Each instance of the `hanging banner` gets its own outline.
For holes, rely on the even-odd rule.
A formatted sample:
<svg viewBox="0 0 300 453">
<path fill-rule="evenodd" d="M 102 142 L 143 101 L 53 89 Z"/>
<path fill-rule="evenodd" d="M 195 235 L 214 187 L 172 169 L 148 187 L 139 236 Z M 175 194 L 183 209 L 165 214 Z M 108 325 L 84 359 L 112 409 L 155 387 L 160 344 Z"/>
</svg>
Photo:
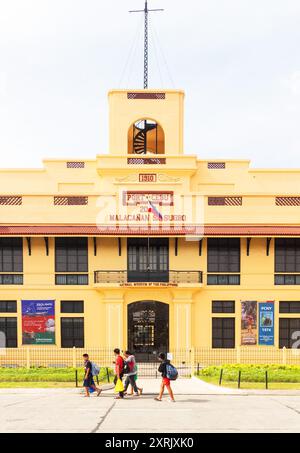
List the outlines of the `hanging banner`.
<svg viewBox="0 0 300 453">
<path fill-rule="evenodd" d="M 55 301 L 36 301 L 22 300 L 22 339 L 23 345 L 51 345 L 55 344 Z"/>
<path fill-rule="evenodd" d="M 274 302 L 265 302 L 263 303 L 259 303 L 259 345 L 274 346 Z"/>
<path fill-rule="evenodd" d="M 246 301 L 241 303 L 241 346 L 247 345 L 252 346 L 257 344 L 257 301 Z"/>
</svg>

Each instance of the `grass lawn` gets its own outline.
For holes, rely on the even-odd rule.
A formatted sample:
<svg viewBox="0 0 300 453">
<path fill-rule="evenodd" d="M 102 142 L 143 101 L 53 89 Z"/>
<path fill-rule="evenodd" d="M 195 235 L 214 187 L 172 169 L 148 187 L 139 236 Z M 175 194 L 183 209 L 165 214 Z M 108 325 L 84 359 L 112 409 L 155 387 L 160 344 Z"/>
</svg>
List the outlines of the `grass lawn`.
<svg viewBox="0 0 300 453">
<path fill-rule="evenodd" d="M 70 388 L 75 387 L 75 375 L 76 369 L 72 368 L 32 368 L 28 369 L 24 368 L 0 368 L 0 388 L 65 388 L 69 387 Z M 107 376 L 106 367 L 100 370 L 99 381 L 102 383 L 107 383 Z M 77 370 L 78 374 L 78 387 L 82 385 L 84 373 L 82 368 Z M 110 381 L 112 381 L 112 371 L 110 368 L 109 371 Z"/>
<path fill-rule="evenodd" d="M 268 388 L 271 390 L 300 390 L 300 366 L 267 365 L 238 365 L 234 365 L 214 366 L 205 368 L 200 371 L 198 377 L 204 381 L 212 384 L 219 385 L 219 380 L 221 369 L 223 369 L 223 375 L 222 386 L 232 388 L 238 388 L 238 375 L 241 370 L 241 389 L 265 389 L 266 370 L 268 373 Z"/>
</svg>

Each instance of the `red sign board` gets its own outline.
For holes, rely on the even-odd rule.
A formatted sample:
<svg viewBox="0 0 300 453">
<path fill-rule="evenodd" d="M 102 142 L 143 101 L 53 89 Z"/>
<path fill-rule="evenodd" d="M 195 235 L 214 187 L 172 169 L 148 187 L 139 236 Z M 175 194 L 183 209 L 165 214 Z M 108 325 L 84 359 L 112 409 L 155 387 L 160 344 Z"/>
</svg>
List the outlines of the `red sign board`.
<svg viewBox="0 0 300 453">
<path fill-rule="evenodd" d="M 174 192 L 168 191 L 159 192 L 157 191 L 124 191 L 123 194 L 123 205 L 128 206 L 147 205 L 149 201 L 153 203 L 157 204 L 161 206 L 173 206 L 174 202 Z"/>
</svg>

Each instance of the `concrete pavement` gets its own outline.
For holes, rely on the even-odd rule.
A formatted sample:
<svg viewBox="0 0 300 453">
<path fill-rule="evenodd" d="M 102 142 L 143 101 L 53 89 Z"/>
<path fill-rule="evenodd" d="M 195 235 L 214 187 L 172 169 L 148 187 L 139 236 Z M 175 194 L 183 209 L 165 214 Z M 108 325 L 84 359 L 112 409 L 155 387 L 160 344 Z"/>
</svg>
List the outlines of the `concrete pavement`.
<svg viewBox="0 0 300 453">
<path fill-rule="evenodd" d="M 174 383 L 177 403 L 169 403 L 167 396 L 162 403 L 154 401 L 154 392 L 159 386 L 160 380 L 141 380 L 146 394 L 141 398 L 129 397 L 124 400 L 114 400 L 112 390 L 105 391 L 101 397 L 82 398 L 79 389 L 0 389 L 0 433 L 21 432 L 34 433 L 41 432 L 116 433 L 161 432 L 165 433 L 212 432 L 300 432 L 300 395 L 281 395 L 276 392 L 257 392 L 253 394 L 243 391 L 223 389 L 195 380 L 182 379 Z"/>
</svg>

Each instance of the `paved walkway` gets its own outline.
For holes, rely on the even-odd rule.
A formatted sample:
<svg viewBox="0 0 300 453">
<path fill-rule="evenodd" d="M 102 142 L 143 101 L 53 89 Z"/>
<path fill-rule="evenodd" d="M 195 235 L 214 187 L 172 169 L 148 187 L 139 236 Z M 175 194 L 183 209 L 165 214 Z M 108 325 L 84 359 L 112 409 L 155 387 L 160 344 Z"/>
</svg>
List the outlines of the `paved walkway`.
<svg viewBox="0 0 300 453">
<path fill-rule="evenodd" d="M 300 432 L 300 395 L 280 395 L 276 392 L 250 394 L 249 392 L 219 388 L 194 379 L 190 380 L 181 379 L 174 384 L 177 402 L 169 404 L 167 396 L 162 403 L 154 401 L 153 393 L 159 386 L 160 380 L 142 380 L 145 394 L 142 398 L 129 397 L 124 400 L 113 400 L 113 390 L 106 390 L 100 398 L 83 398 L 79 389 L 0 389 L 0 432 L 44 432 L 114 433 L 161 432 L 165 433 L 190 432 Z"/>
</svg>

